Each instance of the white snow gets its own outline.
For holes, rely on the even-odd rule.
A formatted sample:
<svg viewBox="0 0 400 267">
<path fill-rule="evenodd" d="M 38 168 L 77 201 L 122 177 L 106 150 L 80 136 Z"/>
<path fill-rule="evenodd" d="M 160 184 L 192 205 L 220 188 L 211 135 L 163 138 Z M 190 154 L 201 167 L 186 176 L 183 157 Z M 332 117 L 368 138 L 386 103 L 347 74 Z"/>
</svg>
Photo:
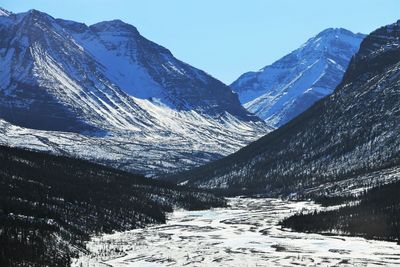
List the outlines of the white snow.
<svg viewBox="0 0 400 267">
<path fill-rule="evenodd" d="M 278 127 L 285 123 L 308 108 L 312 103 L 327 95 L 331 94 L 342 78 L 348 63 L 353 55 L 357 52 L 363 36 L 353 34 L 342 29 L 328 29 L 308 41 L 298 49 L 269 66 L 263 68 L 257 72 L 251 72 L 244 74 L 236 81 L 231 85 L 234 91 L 237 92 L 242 103 L 246 109 L 263 119 L 271 126 Z"/>
<path fill-rule="evenodd" d="M 74 39 L 81 44 L 84 50 L 94 57 L 95 60 L 104 66 L 104 73 L 108 79 L 114 82 L 119 88 L 123 88 L 125 92 L 135 97 L 143 99 L 154 97 L 163 98 L 162 89 L 149 75 L 145 69 L 137 63 L 136 54 L 130 51 L 136 52 L 134 48 L 136 45 L 132 39 L 122 35 L 120 36 L 118 32 L 104 32 L 95 37 L 93 35 L 84 33 L 82 34 L 73 34 Z M 108 49 L 115 43 L 120 43 L 121 46 L 114 49 Z"/>
<path fill-rule="evenodd" d="M 229 201 L 230 207 L 201 211 L 176 211 L 169 216 L 169 220 L 166 225 L 157 225 L 142 229 L 102 236 L 93 238 L 87 245 L 90 253 L 81 257 L 73 262 L 73 266 L 136 266 L 311 266 L 336 266 L 340 264 L 347 266 L 395 266 L 400 264 L 399 246 L 395 243 L 391 242 L 374 241 L 361 238 L 298 233 L 286 229 L 282 229 L 276 224 L 283 218 L 301 210 L 312 210 L 320 207 L 310 202 L 291 202 L 274 199 L 247 199 L 234 198 Z"/>
<path fill-rule="evenodd" d="M 261 121 L 243 120 L 225 111 L 225 107 L 221 105 L 219 113 L 207 112 L 207 108 L 213 109 L 215 104 L 207 92 L 212 89 L 205 83 L 211 79 L 202 72 L 176 59 L 166 50 L 141 37 L 133 27 L 118 21 L 103 23 L 109 27 L 96 32 L 84 25 L 70 21 L 57 21 L 44 14 L 30 12 L 2 19 L 1 23 L 18 24 L 17 31 L 10 32 L 18 49 L 6 47 L 0 49 L 0 95 L 9 97 L 0 99 L 0 104 L 5 107 L 12 103 L 30 112 L 30 104 L 39 104 L 42 99 L 41 91 L 51 106 L 70 112 L 72 117 L 105 133 L 104 138 L 64 132 L 40 131 L 14 126 L 0 120 L 0 144 L 44 151 L 92 160 L 105 164 L 131 171 L 137 171 L 153 176 L 162 172 L 172 172 L 200 165 L 231 153 L 273 130 Z M 206 101 L 196 109 L 182 109 L 176 108 L 186 101 L 190 104 L 190 97 L 194 95 L 196 101 L 202 101 L 202 95 L 196 95 L 198 90 L 204 90 Z M 175 78 L 182 79 L 189 85 L 196 84 L 196 88 L 179 88 L 180 80 L 174 84 Z M 35 88 L 33 92 L 36 98 L 31 99 L 31 93 L 23 87 L 15 87 L 19 84 L 26 84 Z M 33 26 L 41 33 L 33 38 L 28 34 Z M 30 23 L 26 16 L 37 16 L 34 25 L 23 24 Z M 171 73 L 171 77 L 164 73 L 153 73 L 164 70 L 164 66 Z M 171 88 L 163 85 L 164 77 Z M 16 93 L 29 96 L 19 98 Z M 221 86 L 230 93 L 229 89 Z"/>
<path fill-rule="evenodd" d="M 228 114 L 223 118 L 219 120 L 201 115 L 194 111 L 179 112 L 164 106 L 157 105 L 148 100 L 133 99 L 140 109 L 145 109 L 151 125 L 138 125 L 141 129 L 134 132 L 132 126 L 129 131 L 123 130 L 111 134 L 105 137 L 90 137 L 79 134 L 62 132 L 33 130 L 15 126 L 0 119 L 0 144 L 72 156 L 90 160 L 131 171 L 138 171 L 152 177 L 161 172 L 174 172 L 203 164 L 219 156 L 228 155 L 270 130 L 264 127 L 265 131 L 255 131 L 255 129 L 263 129 L 263 124 L 258 125 L 254 122 L 243 122 Z"/>
<path fill-rule="evenodd" d="M 7 17 L 11 15 L 12 13 L 2 8 L 0 8 L 0 16 L 2 16 Z"/>
</svg>

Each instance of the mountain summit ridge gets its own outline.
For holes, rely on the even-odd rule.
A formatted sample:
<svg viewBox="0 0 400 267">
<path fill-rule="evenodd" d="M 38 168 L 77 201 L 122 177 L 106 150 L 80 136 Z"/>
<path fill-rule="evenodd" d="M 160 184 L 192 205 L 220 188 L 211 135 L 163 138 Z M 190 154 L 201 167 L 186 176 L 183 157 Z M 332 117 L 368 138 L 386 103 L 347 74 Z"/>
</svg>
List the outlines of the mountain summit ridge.
<svg viewBox="0 0 400 267">
<path fill-rule="evenodd" d="M 297 193 L 301 194 L 310 191 L 341 193 L 351 190 L 361 190 L 400 179 L 399 167 L 400 163 L 400 120 L 400 25 L 396 23 L 376 29 L 362 41 L 359 51 L 352 59 L 342 81 L 335 90 L 333 94 L 318 101 L 309 109 L 281 127 L 229 156 L 201 167 L 170 177 L 170 179 L 193 186 L 225 190 L 240 194 L 247 192 L 274 195 Z"/>
<path fill-rule="evenodd" d="M 161 169 L 165 170 L 193 166 L 229 154 L 272 129 L 242 107 L 237 97 L 229 87 L 202 71 L 175 58 L 169 50 L 143 37 L 135 27 L 119 20 L 105 21 L 88 26 L 82 23 L 55 18 L 37 10 L 0 17 L 0 31 L 3 37 L 0 41 L 0 116 L 2 125 L 9 123 L 24 128 L 39 140 L 30 144 L 18 138 L 19 134 L 8 132 L 17 128 L 12 126 L 1 129 L 4 145 L 11 144 L 29 148 L 33 147 L 78 156 L 130 170 L 157 172 Z M 85 150 L 90 147 L 99 153 L 105 149 L 96 146 L 97 138 L 106 137 L 111 151 L 103 154 L 92 154 Z M 65 136 L 75 141 L 70 149 L 63 142 Z M 129 153 L 130 146 L 120 147 L 127 142 L 136 147 Z M 136 166 L 140 157 L 145 166 Z M 145 156 L 142 150 L 151 151 Z M 122 158 L 119 163 L 116 159 Z"/>
<path fill-rule="evenodd" d="M 355 34 L 348 30 L 341 28 L 328 28 L 311 38 L 305 43 L 297 49 L 280 59 L 256 72 L 249 72 L 242 75 L 234 82 L 231 84 L 231 88 L 238 93 L 242 104 L 250 111 L 257 115 L 264 120 L 270 125 L 275 127 L 279 127 L 286 123 L 307 109 L 318 100 L 332 93 L 335 87 L 339 84 L 351 58 L 358 50 L 358 48 L 364 36 L 363 34 Z"/>
</svg>

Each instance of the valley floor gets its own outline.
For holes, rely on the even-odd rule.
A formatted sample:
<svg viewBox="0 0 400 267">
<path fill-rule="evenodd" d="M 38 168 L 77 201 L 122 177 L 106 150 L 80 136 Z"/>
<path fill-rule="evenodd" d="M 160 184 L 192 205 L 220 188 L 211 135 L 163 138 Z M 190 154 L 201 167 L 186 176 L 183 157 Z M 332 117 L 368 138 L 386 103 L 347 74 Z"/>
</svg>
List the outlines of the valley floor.
<svg viewBox="0 0 400 267">
<path fill-rule="evenodd" d="M 293 232 L 287 229 L 282 229 L 276 224 L 284 218 L 302 210 L 313 210 L 321 207 L 311 202 L 293 202 L 276 199 L 231 198 L 229 201 L 230 207 L 201 211 L 187 211 L 179 210 L 170 214 L 167 224 L 93 238 L 87 245 L 90 253 L 72 261 L 74 266 L 219 266 L 307 266 L 311 265 L 334 266 L 393 266 L 400 265 L 400 246 L 393 242 L 376 241 L 353 237 L 331 236 Z"/>
</svg>

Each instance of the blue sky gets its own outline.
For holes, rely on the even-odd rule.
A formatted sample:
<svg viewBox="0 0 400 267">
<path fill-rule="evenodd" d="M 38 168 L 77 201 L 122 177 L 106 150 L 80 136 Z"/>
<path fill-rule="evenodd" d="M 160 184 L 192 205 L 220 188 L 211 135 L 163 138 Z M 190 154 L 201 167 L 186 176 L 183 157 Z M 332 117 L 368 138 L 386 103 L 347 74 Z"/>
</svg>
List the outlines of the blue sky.
<svg viewBox="0 0 400 267">
<path fill-rule="evenodd" d="M 143 36 L 170 49 L 176 57 L 207 72 L 228 84 L 246 71 L 257 70 L 273 62 L 298 47 L 309 38 L 328 27 L 343 27 L 355 32 L 368 33 L 380 26 L 395 22 L 400 18 L 400 0 L 303 0 L 240 0 L 115 0 L 2 0 L 0 6 L 14 12 L 23 12 L 33 8 L 46 12 L 55 17 L 80 21 L 90 25 L 96 22 L 118 18 L 136 26 Z"/>
</svg>

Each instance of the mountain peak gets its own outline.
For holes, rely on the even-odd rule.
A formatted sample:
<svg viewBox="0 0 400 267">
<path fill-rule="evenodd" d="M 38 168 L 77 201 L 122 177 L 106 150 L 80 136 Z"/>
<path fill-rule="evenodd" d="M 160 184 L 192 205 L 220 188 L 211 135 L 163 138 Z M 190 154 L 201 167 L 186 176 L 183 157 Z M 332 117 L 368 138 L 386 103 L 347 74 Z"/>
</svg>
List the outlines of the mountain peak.
<svg viewBox="0 0 400 267">
<path fill-rule="evenodd" d="M 54 136 L 54 142 L 61 146 L 66 143 L 56 136 L 67 134 L 81 147 L 70 146 L 60 149 L 64 153 L 100 162 L 96 154 L 104 155 L 104 163 L 131 170 L 143 171 L 150 175 L 194 166 L 233 152 L 271 129 L 243 108 L 229 87 L 205 73 L 177 59 L 165 48 L 141 36 L 135 27 L 119 20 L 101 22 L 88 27 L 82 23 L 53 18 L 36 10 L 14 15 L 11 19 L 0 18 L 1 39 L 0 44 L 0 61 L 2 65 L 0 80 L 0 133 L 10 138 L 14 135 L 5 133 L 7 127 L 1 126 L 1 119 L 18 126 L 31 129 L 32 136 Z M 116 153 L 99 152 L 92 153 L 95 138 L 102 138 L 105 134 L 109 134 L 104 142 L 118 142 Z M 35 143 L 19 142 L 29 147 L 38 147 Z M 47 149 L 52 142 L 43 141 L 41 146 Z M 107 146 L 101 140 L 96 146 L 100 149 Z M 144 153 L 142 147 L 152 151 Z M 142 162 L 137 164 L 139 157 Z"/>
<path fill-rule="evenodd" d="M 252 72 L 244 74 L 231 85 L 232 89 L 239 94 L 240 100 L 248 110 L 254 113 L 271 125 L 275 127 L 279 127 L 298 115 L 324 96 L 331 94 L 341 80 L 351 58 L 357 52 L 364 35 L 360 34 L 355 34 L 343 28 L 328 28 L 311 38 L 300 47 L 272 64 L 265 67 L 257 72 Z"/>
<path fill-rule="evenodd" d="M 117 19 L 114 20 L 106 21 L 105 21 L 94 24 L 90 26 L 91 29 L 96 32 L 110 32 L 121 31 L 130 32 L 135 34 L 138 35 L 140 34 L 136 27 L 121 20 Z"/>
<path fill-rule="evenodd" d="M 29 26 L 32 21 L 39 21 L 42 23 L 44 23 L 49 22 L 54 20 L 54 18 L 48 14 L 37 10 L 35 9 L 30 9 L 29 11 L 22 13 L 18 13 L 17 16 L 21 18 L 21 19 L 25 21 L 29 21 L 28 24 Z"/>
<path fill-rule="evenodd" d="M 348 30 L 344 28 L 328 28 L 322 31 L 318 34 L 317 33 L 317 37 L 319 36 L 323 36 L 335 34 L 343 34 L 354 35 L 354 33 L 349 30 Z"/>
<path fill-rule="evenodd" d="M 52 17 L 46 13 L 40 11 L 35 9 L 31 9 L 29 10 L 26 12 L 25 11 L 25 15 L 39 17 Z"/>
<path fill-rule="evenodd" d="M 342 28 L 329 28 L 324 30 L 315 36 L 311 38 L 304 44 L 300 48 L 308 49 L 325 52 L 330 50 L 332 48 L 337 47 L 341 47 L 348 44 L 352 45 L 354 44 L 358 46 L 360 42 L 366 35 L 358 33 L 356 34 L 346 29 Z"/>
<path fill-rule="evenodd" d="M 320 70 L 328 69 L 324 73 L 325 78 L 311 88 L 318 90 L 329 81 L 340 82 L 332 96 L 326 97 L 285 125 L 228 157 L 177 176 L 176 181 L 185 181 L 185 185 L 216 189 L 229 189 L 240 194 L 245 192 L 274 194 L 278 195 L 317 190 L 325 191 L 330 185 L 329 194 L 335 190 L 343 192 L 343 188 L 364 190 L 368 187 L 387 182 L 397 175 L 388 175 L 390 168 L 398 167 L 400 148 L 400 114 L 399 109 L 400 57 L 399 32 L 393 29 L 393 24 L 374 31 L 363 40 L 357 53 L 351 56 L 342 52 L 353 52 L 346 48 L 331 60 L 338 62 L 341 57 L 352 58 L 345 78 L 341 80 L 331 75 L 336 72 L 341 78 L 343 73 L 337 64 L 324 65 L 324 61 L 311 61 L 311 65 L 306 64 L 304 69 L 298 61 L 277 68 L 272 65 L 269 74 L 257 80 L 264 82 L 267 93 L 263 99 L 271 102 L 278 97 L 281 101 L 279 107 L 285 107 L 290 94 L 294 95 L 293 84 L 299 84 L 296 89 L 305 96 L 309 90 L 300 90 L 311 87 L 302 87 L 306 82 L 320 77 Z M 272 88 L 275 84 L 279 85 L 285 80 L 283 87 Z"/>
</svg>

